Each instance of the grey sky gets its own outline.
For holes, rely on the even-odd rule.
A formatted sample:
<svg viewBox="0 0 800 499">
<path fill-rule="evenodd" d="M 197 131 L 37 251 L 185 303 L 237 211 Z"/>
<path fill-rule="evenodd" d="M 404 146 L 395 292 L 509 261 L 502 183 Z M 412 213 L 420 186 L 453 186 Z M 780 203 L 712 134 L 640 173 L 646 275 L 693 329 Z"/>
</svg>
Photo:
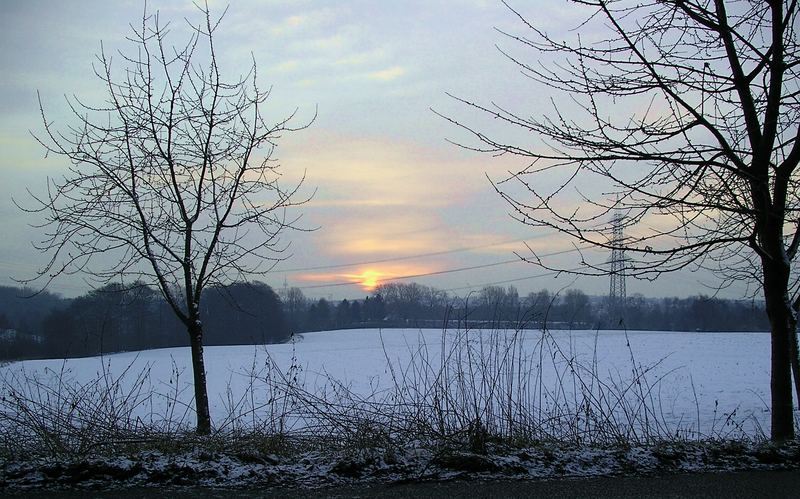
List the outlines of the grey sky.
<svg viewBox="0 0 800 499">
<path fill-rule="evenodd" d="M 223 71 L 238 75 L 255 55 L 262 82 L 273 85 L 274 116 L 278 118 L 298 107 L 301 121 L 320 111 L 313 126 L 280 142 L 277 154 L 289 177 L 306 171 L 308 192 L 318 190 L 313 202 L 304 208 L 308 226 L 321 226 L 318 232 L 288 235 L 295 255 L 277 269 L 269 283 L 280 287 L 285 279 L 300 287 L 350 280 L 368 269 L 390 276 L 422 273 L 508 260 L 525 247 L 520 243 L 485 247 L 493 243 L 528 239 L 539 251 L 560 251 L 570 246 L 550 234 L 533 231 L 512 221 L 484 175 L 499 177 L 521 165 L 511 158 L 496 159 L 461 150 L 445 142 L 446 138 L 462 139 L 458 131 L 431 112 L 429 108 L 468 117 L 444 92 L 484 101 L 493 100 L 533 112 L 548 104 L 548 90 L 534 87 L 495 47 L 496 43 L 516 51 L 514 44 L 493 29 L 522 32 L 520 21 L 499 2 L 489 0 L 411 1 L 326 1 L 234 0 L 216 38 Z M 29 277 L 44 258 L 31 250 L 30 241 L 41 236 L 41 231 L 27 227 L 36 218 L 23 215 L 12 203 L 11 196 L 24 202 L 26 186 L 41 193 L 48 176 L 63 173 L 63 159 L 46 157 L 27 131 L 42 130 L 35 93 L 39 90 L 50 119 L 65 125 L 64 94 L 75 95 L 88 102 L 100 102 L 102 94 L 90 66 L 102 40 L 109 51 L 123 46 L 129 23 L 141 22 L 143 1 L 7 1 L 0 3 L 0 174 L 0 216 L 4 220 L 0 249 L 0 284 L 13 284 L 11 277 Z M 540 269 L 518 263 L 415 280 L 449 290 L 540 274 Z M 574 23 L 576 12 L 555 0 L 548 0 L 522 6 L 526 14 L 553 32 L 563 32 Z M 647 283 L 629 282 L 629 292 L 640 291 L 651 296 L 704 292 L 693 273 L 662 279 L 656 289 Z M 147 9 L 175 22 L 174 43 L 182 44 L 183 16 L 195 16 L 196 10 L 188 0 L 149 1 Z M 280 270 L 399 257 L 470 247 L 483 249 L 369 266 L 287 273 Z M 514 282 L 522 293 L 544 287 L 556 290 L 572 282 L 571 277 L 545 278 Z M 358 297 L 365 293 L 357 285 L 333 288 L 306 288 L 309 296 Z M 88 288 L 80 279 L 64 278 L 53 283 L 52 290 L 72 296 Z M 607 279 L 584 279 L 578 284 L 591 293 L 604 293 L 607 289 Z M 559 257 L 567 266 L 578 265 L 575 253 Z M 220 13 L 223 3 L 215 0 L 210 7 Z M 728 296 L 740 296 L 742 288 L 727 291 Z"/>
</svg>

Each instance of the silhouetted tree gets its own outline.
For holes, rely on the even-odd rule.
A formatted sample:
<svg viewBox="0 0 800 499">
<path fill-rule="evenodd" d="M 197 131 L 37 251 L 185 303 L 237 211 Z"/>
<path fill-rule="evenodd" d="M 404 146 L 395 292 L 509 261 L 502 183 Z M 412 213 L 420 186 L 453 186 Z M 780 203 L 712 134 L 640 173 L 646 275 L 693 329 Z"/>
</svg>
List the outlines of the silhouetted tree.
<svg viewBox="0 0 800 499">
<path fill-rule="evenodd" d="M 575 11 L 587 10 L 571 41 L 553 37 L 518 13 L 529 35 L 510 37 L 536 53 L 530 63 L 520 54 L 507 54 L 534 82 L 563 93 L 566 101 L 553 100 L 552 112 L 508 109 L 460 100 L 492 118 L 492 135 L 451 119 L 480 141 L 473 149 L 520 156 L 525 167 L 494 188 L 513 208 L 515 218 L 530 226 L 548 228 L 573 239 L 576 244 L 612 250 L 620 244 L 611 238 L 613 213 L 622 213 L 625 232 L 626 274 L 651 277 L 690 266 L 710 269 L 727 279 L 756 279 L 762 290 L 771 327 L 771 438 L 777 442 L 794 438 L 791 377 L 792 367 L 800 400 L 800 378 L 796 332 L 800 299 L 795 263 L 800 247 L 800 186 L 798 180 L 800 137 L 796 118 L 800 112 L 800 62 L 798 4 L 795 0 L 741 1 L 709 0 L 656 0 L 651 2 L 583 0 L 574 2 Z M 581 272 L 595 275 L 609 273 L 609 265 L 584 259 Z M 529 143 L 502 137 L 496 124 L 507 124 Z M 555 267 L 533 254 L 528 260 L 549 268 Z"/>
<path fill-rule="evenodd" d="M 203 293 L 206 287 L 265 273 L 274 265 L 276 253 L 284 250 L 278 236 L 296 222 L 286 212 L 296 204 L 297 185 L 287 189 L 279 183 L 278 167 L 271 158 L 278 136 L 296 129 L 288 126 L 293 115 L 270 124 L 262 114 L 269 92 L 259 89 L 255 61 L 243 77 L 226 81 L 221 77 L 214 40 L 220 19 L 212 19 L 207 6 L 200 6 L 203 20 L 190 28 L 192 33 L 184 46 L 172 47 L 167 44 L 168 30 L 157 15 L 146 15 L 128 38 L 133 47 L 120 58 L 127 66 L 118 71 L 101 46 L 95 73 L 107 91 L 106 102 L 94 107 L 75 99 L 69 100 L 74 122 L 65 133 L 56 129 L 40 104 L 45 133 L 39 140 L 48 152 L 66 158 L 72 164 L 67 175 L 49 180 L 45 196 L 35 197 L 33 210 L 45 218 L 48 234 L 36 247 L 53 257 L 39 275 L 47 282 L 58 274 L 88 272 L 101 282 L 143 280 L 157 287 L 186 330 L 191 346 L 198 434 L 208 434 L 211 429 L 203 354 L 203 327 L 200 314 Z"/>
</svg>

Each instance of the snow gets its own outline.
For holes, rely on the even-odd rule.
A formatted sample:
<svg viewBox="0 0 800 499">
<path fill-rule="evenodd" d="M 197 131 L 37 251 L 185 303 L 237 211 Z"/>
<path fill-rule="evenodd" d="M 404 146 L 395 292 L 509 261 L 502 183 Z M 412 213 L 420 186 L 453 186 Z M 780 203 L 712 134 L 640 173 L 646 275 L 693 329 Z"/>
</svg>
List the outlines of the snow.
<svg viewBox="0 0 800 499">
<path fill-rule="evenodd" d="M 103 489 L 127 487 L 150 487 L 152 492 L 143 495 L 164 495 L 163 487 L 220 487 L 243 488 L 265 491 L 271 488 L 322 487 L 352 484 L 399 483 L 461 479 L 475 480 L 556 479 L 563 477 L 626 476 L 657 473 L 797 469 L 800 464 L 800 445 L 789 443 L 780 448 L 752 444 L 731 448 L 717 441 L 700 444 L 674 444 L 670 447 L 634 447 L 629 449 L 563 446 L 553 445 L 545 448 L 497 449 L 485 456 L 455 451 L 436 454 L 388 453 L 383 449 L 374 449 L 357 455 L 343 456 L 336 453 L 308 452 L 284 458 L 271 456 L 260 462 L 237 455 L 211 454 L 201 450 L 183 453 L 142 452 L 123 459 L 98 456 L 80 460 L 25 460 L 0 464 L 0 478 L 8 489 L 80 488 Z"/>
<path fill-rule="evenodd" d="M 554 331 L 546 335 L 539 331 L 453 331 L 406 329 L 364 329 L 306 333 L 287 344 L 252 346 L 211 346 L 204 348 L 211 416 L 216 426 L 230 420 L 231 414 L 267 404 L 273 396 L 267 381 L 270 372 L 279 373 L 310 392 L 331 394 L 337 385 L 365 398 L 391 392 L 396 380 L 419 378 L 436 371 L 443 358 L 451 360 L 467 346 L 472 355 L 511 352 L 523 360 L 521 368 L 511 368 L 536 379 L 532 386 L 543 388 L 553 396 L 536 399 L 545 404 L 571 403 L 583 390 L 570 373 L 577 371 L 590 390 L 597 390 L 600 383 L 631 393 L 640 390 L 672 430 L 679 428 L 698 436 L 748 435 L 757 437 L 769 429 L 769 335 L 765 333 L 712 333 L 629 331 Z M 92 358 L 25 361 L 0 367 L 0 380 L 5 380 L 5 390 L 32 378 L 55 385 L 59 379 L 75 386 L 100 378 L 118 380 L 122 394 L 144 383 L 144 391 L 155 394 L 135 408 L 134 415 L 145 421 L 176 418 L 187 424 L 193 423 L 190 352 L 188 347 L 123 353 Z M 487 363 L 505 367 L 496 355 Z M 642 383 L 634 380 L 646 370 Z"/>
<path fill-rule="evenodd" d="M 524 479 L 752 469 L 797 469 L 800 464 L 800 443 L 774 446 L 759 439 L 768 428 L 769 334 L 759 333 L 704 333 L 592 331 L 465 331 L 365 329 L 308 333 L 282 345 L 205 347 L 205 356 L 211 412 L 218 433 L 205 438 L 192 436 L 193 419 L 190 351 L 188 347 L 125 353 L 83 359 L 26 361 L 0 367 L 3 409 L 13 416 L 13 401 L 23 393 L 38 422 L 48 422 L 47 406 L 54 409 L 59 432 L 75 431 L 74 441 L 81 442 L 81 428 L 92 425 L 93 411 L 98 413 L 102 431 L 106 413 L 123 415 L 122 428 L 131 422 L 175 430 L 175 446 L 136 447 L 137 432 L 130 447 L 125 447 L 125 432 L 88 436 L 92 452 L 27 453 L 24 442 L 13 439 L 0 461 L 0 482 L 11 488 L 208 486 L 219 487 L 308 487 L 429 480 L 515 478 Z M 340 445 L 297 446 L 288 448 L 254 446 L 245 433 L 223 431 L 264 421 L 288 425 L 290 432 L 311 424 L 311 436 L 326 437 L 326 428 L 292 405 L 280 406 L 291 386 L 312 399 L 321 414 L 339 410 L 342 417 L 353 417 L 352 407 L 396 411 L 404 405 L 381 406 L 382 401 L 446 395 L 457 401 L 471 390 L 477 396 L 456 409 L 455 425 L 444 441 L 427 440 L 425 435 L 389 440 L 381 427 L 367 426 L 359 438 Z M 506 393 L 518 394 L 522 403 L 542 407 L 543 415 L 536 424 L 552 419 L 567 428 L 565 440 L 533 439 L 520 444 L 484 442 L 485 450 L 475 450 L 469 436 L 462 441 L 452 438 L 474 429 L 471 403 L 484 404 L 479 425 L 502 413 L 494 408 Z M 605 411 L 621 432 L 641 425 L 643 415 L 669 427 L 652 440 L 570 438 L 569 430 L 592 428 L 597 436 L 609 430 L 602 417 L 588 424 L 587 409 Z M 78 422 L 72 426 L 63 424 L 66 412 Z M 586 401 L 605 401 L 607 405 L 580 405 Z M 717 438 L 755 437 L 740 441 Z M 68 435 L 56 439 L 69 445 Z"/>
</svg>

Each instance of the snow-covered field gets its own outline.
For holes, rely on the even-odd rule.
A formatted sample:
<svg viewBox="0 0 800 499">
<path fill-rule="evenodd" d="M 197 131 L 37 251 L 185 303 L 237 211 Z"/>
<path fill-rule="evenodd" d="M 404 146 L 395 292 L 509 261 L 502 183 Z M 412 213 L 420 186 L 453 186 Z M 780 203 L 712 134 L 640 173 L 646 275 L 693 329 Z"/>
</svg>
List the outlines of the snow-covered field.
<svg viewBox="0 0 800 499">
<path fill-rule="evenodd" d="M 764 333 L 712 333 L 589 331 L 554 331 L 544 335 L 539 331 L 451 331 L 407 329 L 367 329 L 306 333 L 286 345 L 206 347 L 205 354 L 212 419 L 217 427 L 237 415 L 250 419 L 262 417 L 275 402 L 275 386 L 288 383 L 325 398 L 379 400 L 383 397 L 433 400 L 434 385 L 459 392 L 457 398 L 475 388 L 484 402 L 496 396 L 498 404 L 513 395 L 528 414 L 541 410 L 562 414 L 561 408 L 621 411 L 620 418 L 632 418 L 630 411 L 641 410 L 639 417 L 660 419 L 674 431 L 677 427 L 701 436 L 746 433 L 753 436 L 769 429 L 769 335 Z M 34 386 L 55 386 L 55 392 L 101 380 L 122 395 L 138 391 L 134 416 L 145 422 L 167 417 L 192 424 L 191 366 L 188 348 L 174 348 L 79 359 L 16 362 L 0 368 L 3 390 L 32 391 Z M 505 414 L 490 402 L 491 412 Z M 465 399 L 465 407 L 476 405 Z"/>
</svg>

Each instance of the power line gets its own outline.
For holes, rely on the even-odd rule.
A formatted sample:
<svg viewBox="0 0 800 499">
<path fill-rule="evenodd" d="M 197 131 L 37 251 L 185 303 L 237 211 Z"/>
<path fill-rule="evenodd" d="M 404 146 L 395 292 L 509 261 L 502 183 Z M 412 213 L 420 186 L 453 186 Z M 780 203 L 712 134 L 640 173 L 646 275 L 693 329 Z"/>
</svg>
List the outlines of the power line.
<svg viewBox="0 0 800 499">
<path fill-rule="evenodd" d="M 379 279 L 380 282 L 387 282 L 399 280 L 445 274 L 492 267 L 514 263 L 522 262 L 522 260 L 518 259 L 509 260 L 478 265 L 431 272 L 391 277 L 388 277 L 384 279 Z M 302 286 L 298 289 L 310 289 L 351 285 L 357 285 L 361 283 L 358 281 L 344 281 L 335 283 L 316 285 Z"/>
<path fill-rule="evenodd" d="M 500 242 L 477 246 L 469 247 L 464 247 L 455 249 L 411 255 L 400 257 L 387 258 L 356 262 L 299 268 L 281 269 L 274 270 L 275 273 L 289 273 L 322 270 L 326 270 L 356 266 L 402 261 L 427 257 L 438 256 L 481 249 L 509 244 L 524 242 L 531 239 L 537 239 L 550 236 L 553 234 L 541 234 L 536 236 L 526 238 Z"/>
<path fill-rule="evenodd" d="M 531 239 L 536 239 L 548 236 L 552 234 L 541 234 L 536 236 L 520 239 L 492 243 L 478 246 L 464 247 L 455 249 L 424 253 L 405 256 L 346 263 L 297 268 L 283 269 L 275 269 L 272 273 L 291 273 L 321 270 L 325 270 L 375 264 L 409 260 L 428 257 L 438 256 L 482 249 L 509 244 L 524 242 Z M 18 264 L 7 263 L 0 260 L 0 267 L 5 266 L 9 268 L 13 268 Z M 30 267 L 38 267 L 32 264 L 29 264 Z"/>
<path fill-rule="evenodd" d="M 540 234 L 536 236 L 526 238 L 499 242 L 483 245 L 410 255 L 401 257 L 378 259 L 366 261 L 291 269 L 276 270 L 275 273 L 286 273 L 343 268 L 355 266 L 408 260 L 463 252 L 515 243 L 524 242 L 531 239 L 538 239 L 544 237 L 548 237 L 553 234 Z M 515 259 L 443 270 L 398 276 L 379 279 L 382 283 L 402 280 L 475 270 L 511 264 L 524 261 L 516 257 Z M 473 286 L 467 286 L 449 289 L 445 291 L 453 291 L 491 285 L 521 281 L 554 274 L 558 272 L 549 272 L 543 274 L 494 282 Z M 343 281 L 333 283 L 303 286 L 298 289 L 314 289 L 352 285 L 360 285 L 359 281 Z M 579 251 L 575 248 L 558 251 L 539 255 L 539 257 L 549 257 Z M 60 287 L 76 290 L 80 288 L 63 284 L 55 287 Z M 0 261 L 0 265 L 7 265 L 6 262 Z"/>
<path fill-rule="evenodd" d="M 382 283 L 400 280 L 446 274 L 492 267 L 511 264 L 511 263 L 524 262 L 522 259 L 516 258 L 516 259 L 458 268 L 422 273 L 391 277 L 378 280 Z M 316 285 L 302 286 L 298 289 L 314 289 L 330 287 L 337 287 L 351 285 L 359 285 L 360 281 L 344 281 L 333 283 Z M 578 251 L 577 247 L 571 249 L 558 251 L 540 255 L 538 257 L 546 257 L 559 255 Z M 532 277 L 520 278 L 507 281 L 510 282 L 527 279 Z"/>
<path fill-rule="evenodd" d="M 517 282 L 556 275 L 562 273 L 567 273 L 581 270 L 581 267 L 575 267 L 575 268 L 558 271 L 550 271 L 529 276 L 510 279 L 480 284 L 451 288 L 443 290 L 448 292 L 453 291 L 458 291 L 466 289 L 475 289 L 481 287 Z"/>
</svg>

